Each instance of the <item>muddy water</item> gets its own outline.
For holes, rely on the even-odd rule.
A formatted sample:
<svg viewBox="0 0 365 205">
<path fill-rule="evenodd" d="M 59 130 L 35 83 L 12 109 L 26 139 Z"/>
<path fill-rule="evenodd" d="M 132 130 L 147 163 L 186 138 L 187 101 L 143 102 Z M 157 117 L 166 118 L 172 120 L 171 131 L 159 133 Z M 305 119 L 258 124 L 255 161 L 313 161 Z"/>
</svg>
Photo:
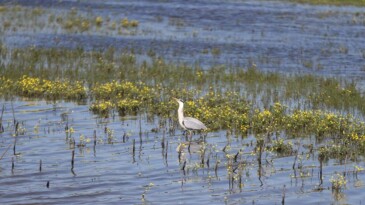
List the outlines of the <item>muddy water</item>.
<svg viewBox="0 0 365 205">
<path fill-rule="evenodd" d="M 323 164 L 323 181 L 320 180 L 320 166 L 316 155 L 301 147 L 302 156 L 298 161 L 302 166 L 293 170 L 294 156 L 277 156 L 273 153 L 265 154 L 263 164 L 260 168 L 253 153 L 255 140 L 254 135 L 243 138 L 227 135 L 224 131 L 209 133 L 203 142 L 198 141 L 199 135 L 195 136 L 189 152 L 185 147 L 179 162 L 178 144 L 187 141 L 180 131 L 169 133 L 168 126 L 159 128 L 159 119 L 147 120 L 146 115 L 121 117 L 99 118 L 88 111 L 88 106 L 65 102 L 51 103 L 18 99 L 13 102 L 1 100 L 6 109 L 3 118 L 4 132 L 0 134 L 0 151 L 1 155 L 10 146 L 0 163 L 0 202 L 6 204 L 65 204 L 104 203 L 149 204 L 208 204 L 281 204 L 284 198 L 287 204 L 312 204 L 335 203 L 364 204 L 364 171 L 354 172 L 354 165 L 365 167 L 363 159 L 355 163 L 331 160 Z M 288 73 L 309 72 L 324 75 L 344 76 L 351 79 L 362 80 L 365 43 L 363 36 L 364 26 L 361 22 L 363 10 L 359 8 L 299 5 L 279 2 L 249 1 L 236 2 L 208 1 L 97 1 L 26 1 L 18 0 L 18 4 L 31 7 L 39 6 L 63 13 L 74 7 L 85 13 L 89 12 L 106 17 L 118 19 L 125 17 L 141 21 L 136 34 L 120 36 L 116 33 L 92 33 L 74 34 L 50 29 L 22 31 L 6 31 L 1 38 L 7 46 L 20 47 L 34 45 L 41 47 L 57 47 L 95 49 L 103 49 L 114 46 L 120 49 L 133 49 L 143 54 L 151 50 L 174 62 L 198 63 L 206 67 L 215 64 L 225 64 L 246 66 L 255 63 L 261 69 Z M 241 150 L 237 163 L 244 163 L 240 187 L 236 179 L 232 185 L 227 169 L 227 154 L 234 155 Z M 335 172 L 347 174 L 347 188 L 341 193 L 332 193 L 330 179 Z M 15 137 L 13 117 L 19 122 L 21 132 Z M 202 146 L 206 150 L 204 164 L 201 157 Z M 75 150 L 74 166 L 71 170 L 72 150 Z M 66 132 L 65 127 L 72 128 L 74 132 Z M 311 143 L 316 144 L 315 139 L 305 139 Z M 16 138 L 16 152 L 12 149 Z M 94 146 L 94 130 L 96 134 L 96 142 Z M 0 1 L 7 4 L 12 1 Z"/>
</svg>

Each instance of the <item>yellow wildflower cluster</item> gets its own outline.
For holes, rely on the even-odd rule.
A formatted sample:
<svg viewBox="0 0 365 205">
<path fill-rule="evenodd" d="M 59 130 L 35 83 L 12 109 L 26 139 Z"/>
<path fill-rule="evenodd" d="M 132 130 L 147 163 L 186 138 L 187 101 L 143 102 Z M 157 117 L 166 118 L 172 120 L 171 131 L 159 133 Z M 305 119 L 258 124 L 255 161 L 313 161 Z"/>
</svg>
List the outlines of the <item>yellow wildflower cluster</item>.
<svg viewBox="0 0 365 205">
<path fill-rule="evenodd" d="M 251 131 L 257 134 L 274 132 L 279 131 L 284 131 L 295 136 L 300 135 L 309 135 L 314 134 L 318 137 L 333 136 L 341 136 L 349 139 L 353 141 L 357 141 L 359 145 L 365 145 L 365 124 L 355 119 L 351 116 L 345 116 L 319 110 L 313 110 L 309 111 L 297 110 L 290 114 L 286 111 L 286 107 L 276 102 L 270 109 L 258 110 L 258 109 L 251 111 L 247 104 L 243 99 L 235 98 L 233 93 L 230 93 L 228 97 L 223 94 L 217 94 L 209 93 L 205 96 L 195 101 L 187 101 L 185 104 L 185 111 L 186 115 L 193 116 L 205 122 L 210 129 L 226 129 L 244 132 Z M 283 144 L 278 142 L 275 149 L 279 151 L 284 148 L 289 152 L 290 144 Z M 332 153 L 342 153 L 344 150 L 334 147 L 327 150 Z"/>
<path fill-rule="evenodd" d="M 100 84 L 98 83 L 90 90 L 97 101 L 90 106 L 90 110 L 97 114 L 101 114 L 105 115 L 112 109 L 116 108 L 120 114 L 124 114 L 129 111 L 136 112 L 141 106 L 144 103 L 148 104 L 154 96 L 152 89 L 148 87 L 143 84 L 135 84 L 131 82 L 121 82 L 113 81 L 108 83 Z"/>
<path fill-rule="evenodd" d="M 9 94 L 15 89 L 14 85 L 14 81 L 11 80 L 4 77 L 0 77 L 0 94 L 4 95 Z"/>
<path fill-rule="evenodd" d="M 311 111 L 302 111 L 296 110 L 290 117 L 290 121 L 289 119 L 286 125 L 285 125 L 287 130 L 293 130 L 295 133 L 304 129 L 313 122 L 313 118 L 314 119 Z"/>
<path fill-rule="evenodd" d="M 122 82 L 112 81 L 112 82 L 101 84 L 97 83 L 91 90 L 96 99 L 111 99 L 116 97 L 119 98 L 126 98 L 141 99 L 145 99 L 149 97 L 150 95 L 151 89 L 148 87 L 141 84 L 138 86 L 135 84 L 131 82 Z"/>
<path fill-rule="evenodd" d="M 232 92 L 228 92 L 223 95 L 219 94 L 215 94 L 214 92 L 209 92 L 207 95 L 201 98 L 196 101 L 187 101 L 185 107 L 186 115 L 192 116 L 200 119 L 209 125 L 208 127 L 213 130 L 220 129 L 226 129 L 245 132 L 248 128 L 249 121 L 248 112 L 248 104 L 237 94 Z"/>
<path fill-rule="evenodd" d="M 330 181 L 332 184 L 332 190 L 336 191 L 340 191 L 344 188 L 346 187 L 347 181 L 344 176 L 340 174 L 335 174 L 337 175 L 332 176 L 330 180 Z"/>
<path fill-rule="evenodd" d="M 112 103 L 110 101 L 106 101 L 102 100 L 103 101 L 98 101 L 91 104 L 89 108 L 91 111 L 97 114 L 103 115 L 107 115 L 112 108 L 114 107 Z"/>
<path fill-rule="evenodd" d="M 136 112 L 139 108 L 141 106 L 142 102 L 137 100 L 133 99 L 126 98 L 126 99 L 119 100 L 117 104 L 117 108 L 119 113 L 123 114 L 128 111 L 131 111 Z"/>
<path fill-rule="evenodd" d="M 257 109 L 256 109 L 252 118 L 252 128 L 257 132 L 259 132 L 272 131 L 274 128 L 272 123 L 274 118 L 271 112 L 272 111 L 266 110 L 260 111 Z"/>
<path fill-rule="evenodd" d="M 198 79 L 202 79 L 204 74 L 203 71 L 199 70 L 201 71 L 196 71 L 196 73 L 195 73 L 198 78 Z"/>
<path fill-rule="evenodd" d="M 121 25 L 124 27 L 137 27 L 139 24 L 140 23 L 136 20 L 130 20 L 127 18 L 123 18 L 121 21 Z"/>
<path fill-rule="evenodd" d="M 86 98 L 86 91 L 84 87 L 82 82 L 76 81 L 77 82 L 59 81 L 60 80 L 52 81 L 43 79 L 24 75 L 19 80 L 13 80 L 2 77 L 0 79 L 0 94 L 5 95 L 11 93 L 9 92 L 15 93 L 20 96 L 29 97 L 33 97 L 51 99 L 53 100 L 60 99 L 78 100 Z"/>
<path fill-rule="evenodd" d="M 103 22 L 103 18 L 101 16 L 97 16 L 95 20 L 95 22 L 97 26 L 101 26 Z"/>
<path fill-rule="evenodd" d="M 315 112 L 315 114 L 316 119 L 315 120 L 317 127 L 316 132 L 320 135 L 327 133 L 332 133 L 332 131 L 337 131 L 340 126 L 340 120 L 338 116 L 332 113 L 323 113 L 319 111 Z"/>
<path fill-rule="evenodd" d="M 164 118 L 173 118 L 171 117 L 176 116 L 176 102 L 175 102 L 171 100 L 169 101 L 163 101 L 156 104 L 154 104 L 153 109 L 153 113 Z"/>
<path fill-rule="evenodd" d="M 350 139 L 351 139 L 355 141 L 361 142 L 365 142 L 365 134 L 360 134 L 353 132 L 349 134 Z"/>
<path fill-rule="evenodd" d="M 363 167 L 356 165 L 354 165 L 354 171 L 356 172 L 360 172 L 365 170 Z"/>
<path fill-rule="evenodd" d="M 86 20 L 83 20 L 81 23 L 80 29 L 82 30 L 80 31 L 85 31 L 89 29 L 90 27 L 90 22 Z"/>
<path fill-rule="evenodd" d="M 234 92 L 217 92 L 212 89 L 204 95 L 195 90 L 168 90 L 161 85 L 157 85 L 153 88 L 140 83 L 112 81 L 107 83 L 97 83 L 92 86 L 88 94 L 82 82 L 73 82 L 57 80 L 49 80 L 25 75 L 18 79 L 12 80 L 0 76 L 0 94 L 4 95 L 8 92 L 14 93 L 20 96 L 53 99 L 67 99 L 74 100 L 85 99 L 89 94 L 94 101 L 90 106 L 90 110 L 97 114 L 107 115 L 111 109 L 116 109 L 121 115 L 130 112 L 134 114 L 141 109 L 165 117 L 175 117 L 177 105 L 173 100 L 167 100 L 169 96 L 174 96 L 181 97 L 176 94 L 181 93 L 183 98 L 192 100 L 187 100 L 185 104 L 185 112 L 186 116 L 196 117 L 205 123 L 211 130 L 224 129 L 238 133 L 245 133 L 249 132 L 257 134 L 279 132 L 284 132 L 288 135 L 296 136 L 301 135 L 303 136 L 314 135 L 320 139 L 327 137 L 336 137 L 347 140 L 356 145 L 365 147 L 365 123 L 355 119 L 351 115 L 345 116 L 319 110 L 296 110 L 292 112 L 287 111 L 285 106 L 275 102 L 270 108 L 261 110 L 252 108 L 248 102 L 239 94 Z M 325 149 L 323 153 L 342 153 L 347 150 L 342 150 L 336 146 Z M 285 144 L 277 142 L 277 150 L 282 149 Z M 196 99 L 198 95 L 202 96 Z"/>
<path fill-rule="evenodd" d="M 67 81 L 58 81 L 60 80 L 53 81 L 32 77 L 30 77 L 25 75 L 15 83 L 16 88 L 17 92 L 20 96 L 31 97 L 43 97 L 49 99 L 72 99 L 77 100 L 86 98 L 86 91 L 84 87 L 82 82 L 77 81 L 72 83 Z"/>
<path fill-rule="evenodd" d="M 293 114 L 286 117 L 286 122 L 284 125 L 284 129 L 291 133 L 305 132 L 303 133 L 313 133 L 319 136 L 329 135 L 335 133 L 341 135 L 343 135 L 350 130 L 347 129 L 353 120 L 350 116 L 346 117 L 332 113 L 324 112 L 319 110 L 313 111 L 302 111 L 297 110 Z"/>
<path fill-rule="evenodd" d="M 72 127 L 69 128 L 65 130 L 66 133 L 70 133 L 71 134 L 75 132 L 74 128 Z"/>
</svg>

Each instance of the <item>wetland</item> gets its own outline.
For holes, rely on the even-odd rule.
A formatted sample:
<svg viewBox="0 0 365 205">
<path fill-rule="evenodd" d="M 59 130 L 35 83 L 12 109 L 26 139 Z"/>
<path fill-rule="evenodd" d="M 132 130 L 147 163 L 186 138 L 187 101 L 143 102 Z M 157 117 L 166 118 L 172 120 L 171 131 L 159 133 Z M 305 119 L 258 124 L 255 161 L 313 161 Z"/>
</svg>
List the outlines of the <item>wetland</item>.
<svg viewBox="0 0 365 205">
<path fill-rule="evenodd" d="M 0 96 L 0 202 L 6 204 L 82 204 L 87 203 L 106 204 L 172 204 L 286 204 L 362 204 L 365 200 L 363 195 L 365 175 L 365 108 L 364 104 L 365 78 L 365 41 L 363 35 L 365 24 L 365 13 L 363 7 L 301 4 L 285 1 L 155 1 L 52 1 L 0 0 Z M 207 132 L 195 133 L 190 140 L 177 123 L 177 104 L 171 97 L 185 99 L 185 115 L 198 118 L 209 127 Z"/>
</svg>

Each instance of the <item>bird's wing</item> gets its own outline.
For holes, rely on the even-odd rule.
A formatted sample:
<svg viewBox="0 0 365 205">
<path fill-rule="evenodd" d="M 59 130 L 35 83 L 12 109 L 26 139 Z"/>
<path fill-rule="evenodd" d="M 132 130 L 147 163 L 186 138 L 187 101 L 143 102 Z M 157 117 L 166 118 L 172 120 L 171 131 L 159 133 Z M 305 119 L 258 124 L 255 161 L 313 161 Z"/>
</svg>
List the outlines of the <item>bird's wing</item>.
<svg viewBox="0 0 365 205">
<path fill-rule="evenodd" d="M 183 121 L 184 126 L 188 129 L 195 130 L 204 130 L 208 128 L 206 127 L 202 122 L 195 118 L 189 117 L 185 117 Z"/>
</svg>

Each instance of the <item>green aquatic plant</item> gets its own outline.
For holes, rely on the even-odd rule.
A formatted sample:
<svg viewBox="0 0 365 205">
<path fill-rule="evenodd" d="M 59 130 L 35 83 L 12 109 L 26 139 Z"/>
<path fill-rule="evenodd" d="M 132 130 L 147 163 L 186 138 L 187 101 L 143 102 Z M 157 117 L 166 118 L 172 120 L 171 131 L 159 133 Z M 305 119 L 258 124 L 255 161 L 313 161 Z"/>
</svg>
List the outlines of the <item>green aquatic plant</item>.
<svg viewBox="0 0 365 205">
<path fill-rule="evenodd" d="M 101 16 L 97 16 L 95 19 L 95 23 L 97 26 L 101 26 L 103 22 L 103 18 Z"/>
<path fill-rule="evenodd" d="M 112 19 L 99 15 L 94 15 L 84 11 L 73 8 L 69 10 L 59 10 L 56 15 L 52 10 L 37 7 L 33 8 L 17 5 L 0 6 L 0 19 L 2 22 L 3 31 L 11 33 L 10 32 L 21 30 L 25 30 L 35 32 L 39 32 L 45 29 L 56 32 L 77 33 L 92 32 L 100 34 L 129 35 L 133 34 L 139 25 L 139 21 L 135 20 L 130 20 L 126 17 L 121 20 L 121 24 L 113 23 L 109 24 L 110 20 L 118 21 L 118 19 Z"/>
<path fill-rule="evenodd" d="M 287 155 L 292 155 L 293 151 L 293 146 L 292 142 L 287 142 L 286 144 L 283 138 L 275 140 L 272 143 L 272 147 L 271 145 L 270 150 L 284 156 Z"/>
<path fill-rule="evenodd" d="M 127 28 L 130 27 L 138 27 L 139 23 L 137 20 L 130 20 L 127 18 L 123 18 L 120 23 L 122 26 L 123 27 Z"/>
<path fill-rule="evenodd" d="M 325 159 L 326 160 L 332 158 L 343 160 L 348 159 L 346 158 L 351 159 L 352 156 L 356 154 L 356 151 L 351 148 L 352 146 L 349 141 L 342 143 L 333 143 L 332 145 L 328 145 L 320 147 L 318 151 L 318 155 L 321 159 Z"/>
<path fill-rule="evenodd" d="M 89 108 L 93 113 L 98 114 L 102 116 L 108 116 L 109 113 L 114 107 L 113 103 L 109 101 L 102 100 L 100 101 L 96 101 L 91 104 Z"/>
<path fill-rule="evenodd" d="M 330 181 L 332 185 L 332 191 L 339 192 L 343 190 L 346 186 L 347 182 L 346 178 L 341 174 L 336 174 L 331 177 Z"/>
</svg>

